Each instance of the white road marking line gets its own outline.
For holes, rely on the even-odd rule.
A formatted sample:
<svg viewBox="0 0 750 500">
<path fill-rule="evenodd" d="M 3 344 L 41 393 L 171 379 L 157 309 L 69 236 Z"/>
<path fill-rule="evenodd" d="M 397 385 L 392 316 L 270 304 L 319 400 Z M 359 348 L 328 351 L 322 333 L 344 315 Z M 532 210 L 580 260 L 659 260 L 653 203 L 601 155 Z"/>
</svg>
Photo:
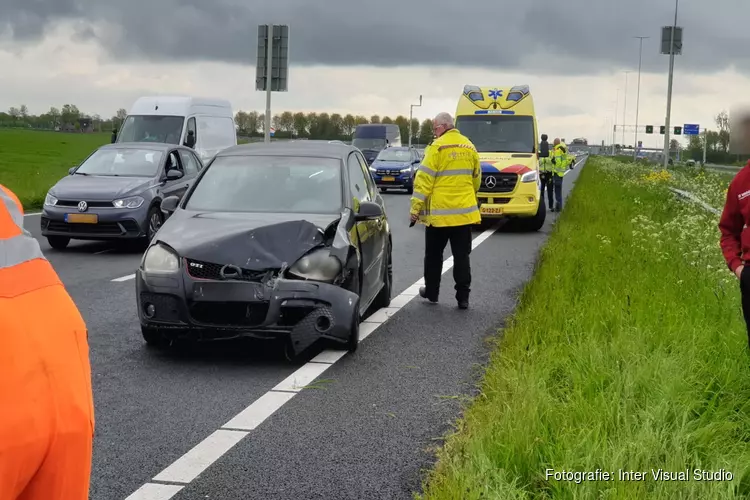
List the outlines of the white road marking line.
<svg viewBox="0 0 750 500">
<path fill-rule="evenodd" d="M 32 213 L 25 213 L 24 216 L 25 217 L 37 216 L 42 214 L 42 212 L 34 212 Z"/>
<path fill-rule="evenodd" d="M 125 499 L 126 500 L 169 500 L 181 490 L 185 487 L 183 486 L 158 484 L 152 483 L 147 483 Z"/>
<path fill-rule="evenodd" d="M 346 351 L 327 350 L 322 352 L 315 358 L 298 369 L 284 380 L 248 406 L 218 430 L 174 462 L 163 471 L 153 478 L 154 481 L 188 484 L 242 439 L 259 426 L 272 414 L 293 398 L 298 393 L 346 355 Z M 423 285 L 424 280 L 420 279 L 400 294 L 392 299 L 392 307 L 378 310 L 360 325 L 360 343 L 364 340 L 418 294 L 419 287 Z M 170 496 L 157 497 L 134 496 L 150 487 L 163 486 L 148 483 L 125 500 L 169 500 Z M 476 248 L 493 234 L 498 229 L 495 225 L 472 240 L 472 249 Z M 452 257 L 444 262 L 445 272 L 453 266 Z M 135 276 L 130 275 L 112 281 L 125 281 Z"/>
<path fill-rule="evenodd" d="M 272 389 L 272 391 L 282 391 L 299 392 L 306 386 L 307 386 L 329 368 L 333 365 L 329 364 L 313 363 L 308 362 L 298 369 Z"/>
<path fill-rule="evenodd" d="M 156 476 L 152 480 L 174 483 L 188 484 L 213 463 L 226 453 L 248 434 L 248 432 L 234 431 L 219 429 L 197 445 Z"/>
<path fill-rule="evenodd" d="M 135 278 L 135 274 L 134 273 L 129 275 L 117 278 L 110 280 L 113 282 L 122 282 L 130 280 Z"/>
<path fill-rule="evenodd" d="M 112 248 L 108 248 L 100 251 L 94 252 L 94 256 L 95 255 L 103 254 L 109 252 L 113 250 Z"/>
<path fill-rule="evenodd" d="M 296 394 L 291 392 L 277 392 L 271 391 L 266 393 L 225 424 L 223 427 L 244 431 L 250 431 L 254 429 L 290 400 Z"/>
</svg>

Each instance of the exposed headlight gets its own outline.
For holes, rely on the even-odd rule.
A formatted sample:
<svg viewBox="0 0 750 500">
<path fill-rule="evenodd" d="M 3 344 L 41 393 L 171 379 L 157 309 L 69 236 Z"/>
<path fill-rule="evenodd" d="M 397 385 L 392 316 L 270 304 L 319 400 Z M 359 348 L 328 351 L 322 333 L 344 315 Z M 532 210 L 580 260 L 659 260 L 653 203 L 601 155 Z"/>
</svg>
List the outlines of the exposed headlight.
<svg viewBox="0 0 750 500">
<path fill-rule="evenodd" d="M 328 249 L 319 249 L 308 254 L 300 259 L 289 269 L 289 273 L 299 278 L 325 282 L 332 282 L 340 273 L 342 269 L 340 261 L 331 255 Z"/>
<path fill-rule="evenodd" d="M 148 273 L 175 273 L 179 268 L 179 258 L 175 253 L 159 243 L 150 247 L 146 253 L 143 260 L 143 270 Z"/>
<path fill-rule="evenodd" d="M 138 208 L 146 201 L 142 197 L 138 196 L 135 196 L 116 200 L 113 203 L 115 208 L 126 208 L 133 209 Z"/>
<path fill-rule="evenodd" d="M 57 204 L 58 200 L 57 198 L 48 193 L 45 198 L 44 205 L 47 206 L 54 206 Z"/>
<path fill-rule="evenodd" d="M 412 168 L 410 167 L 405 167 L 407 168 L 402 168 L 401 171 L 402 173 L 406 173 L 411 172 Z"/>
<path fill-rule="evenodd" d="M 376 168 L 375 168 L 371 166 L 369 168 L 370 172 L 374 173 L 376 172 Z"/>
<path fill-rule="evenodd" d="M 538 178 L 538 172 L 535 170 L 532 171 L 522 175 L 521 180 L 521 182 L 525 183 L 536 182 Z"/>
</svg>

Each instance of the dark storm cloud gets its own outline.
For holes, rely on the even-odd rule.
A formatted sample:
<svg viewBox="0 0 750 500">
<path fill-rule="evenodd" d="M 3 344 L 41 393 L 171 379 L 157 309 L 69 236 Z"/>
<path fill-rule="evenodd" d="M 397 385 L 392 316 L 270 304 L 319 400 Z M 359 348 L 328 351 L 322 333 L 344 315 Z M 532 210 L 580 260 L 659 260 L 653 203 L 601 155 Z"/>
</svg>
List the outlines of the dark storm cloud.
<svg viewBox="0 0 750 500">
<path fill-rule="evenodd" d="M 634 68 L 638 61 L 638 43 L 633 36 L 651 36 L 644 43 L 643 68 L 647 71 L 666 71 L 668 57 L 659 55 L 660 26 L 672 24 L 674 5 L 671 0 L 565 0 L 477 0 L 464 2 L 441 0 L 385 0 L 358 2 L 347 0 L 279 0 L 264 2 L 251 0 L 0 0 L 0 28 L 21 43 L 41 38 L 44 29 L 63 19 L 75 19 L 95 25 L 102 20 L 120 27 L 119 33 L 102 36 L 100 41 L 114 59 L 135 60 L 225 61 L 254 65 L 257 24 L 269 22 L 289 24 L 291 32 L 290 54 L 293 65 L 304 66 L 319 64 L 344 66 L 362 64 L 390 67 L 416 64 L 478 66 L 493 69 L 585 73 L 604 71 L 623 66 Z M 677 58 L 677 69 L 710 72 L 736 65 L 740 70 L 750 71 L 745 21 L 748 0 L 715 0 L 711 2 L 692 2 L 682 6 L 677 24 L 685 28 L 684 54 Z M 77 37 L 92 37 L 94 33 L 78 27 Z"/>
</svg>

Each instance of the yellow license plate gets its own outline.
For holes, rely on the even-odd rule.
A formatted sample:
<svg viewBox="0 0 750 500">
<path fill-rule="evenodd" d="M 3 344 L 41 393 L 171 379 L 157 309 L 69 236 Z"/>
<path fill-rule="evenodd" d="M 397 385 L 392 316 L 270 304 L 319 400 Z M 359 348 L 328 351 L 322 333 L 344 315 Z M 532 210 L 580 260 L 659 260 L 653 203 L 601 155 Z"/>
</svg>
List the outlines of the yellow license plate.
<svg viewBox="0 0 750 500">
<path fill-rule="evenodd" d="M 485 214 L 491 214 L 496 215 L 504 213 L 502 208 L 490 207 L 486 207 L 482 206 L 480 209 L 480 213 Z"/>
<path fill-rule="evenodd" d="M 65 219 L 67 223 L 74 223 L 97 224 L 98 222 L 98 214 L 66 214 Z"/>
<path fill-rule="evenodd" d="M 387 182 L 391 182 L 395 181 L 395 177 L 387 176 L 383 177 L 382 176 L 382 181 Z"/>
</svg>

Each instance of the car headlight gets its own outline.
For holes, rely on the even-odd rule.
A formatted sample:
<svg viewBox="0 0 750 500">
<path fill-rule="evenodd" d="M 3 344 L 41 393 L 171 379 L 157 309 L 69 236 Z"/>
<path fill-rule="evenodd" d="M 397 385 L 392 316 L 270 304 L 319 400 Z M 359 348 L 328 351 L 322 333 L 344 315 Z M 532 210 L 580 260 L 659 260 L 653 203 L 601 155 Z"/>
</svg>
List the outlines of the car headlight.
<svg viewBox="0 0 750 500">
<path fill-rule="evenodd" d="M 535 169 L 533 171 L 523 174 L 521 178 L 521 182 L 525 183 L 536 182 L 538 178 L 538 173 Z"/>
<path fill-rule="evenodd" d="M 115 208 L 126 208 L 133 209 L 138 208 L 146 201 L 142 197 L 138 196 L 131 197 L 115 200 L 113 204 Z"/>
<path fill-rule="evenodd" d="M 376 169 L 374 167 L 370 166 L 369 169 L 371 173 L 375 173 L 376 171 Z"/>
<path fill-rule="evenodd" d="M 148 273 L 175 273 L 179 268 L 179 257 L 172 251 L 159 243 L 150 247 L 146 253 L 143 260 L 143 270 Z"/>
<path fill-rule="evenodd" d="M 57 198 L 48 193 L 45 198 L 44 205 L 47 206 L 54 206 L 57 204 L 58 200 Z"/>
<path fill-rule="evenodd" d="M 326 282 L 332 282 L 340 273 L 342 269 L 340 261 L 331 255 L 328 249 L 319 249 L 308 254 L 301 258 L 289 269 L 289 273 L 296 277 L 311 280 Z"/>
<path fill-rule="evenodd" d="M 402 168 L 401 171 L 403 173 L 407 173 L 411 172 L 412 168 L 410 167 L 405 167 L 407 168 Z"/>
</svg>

